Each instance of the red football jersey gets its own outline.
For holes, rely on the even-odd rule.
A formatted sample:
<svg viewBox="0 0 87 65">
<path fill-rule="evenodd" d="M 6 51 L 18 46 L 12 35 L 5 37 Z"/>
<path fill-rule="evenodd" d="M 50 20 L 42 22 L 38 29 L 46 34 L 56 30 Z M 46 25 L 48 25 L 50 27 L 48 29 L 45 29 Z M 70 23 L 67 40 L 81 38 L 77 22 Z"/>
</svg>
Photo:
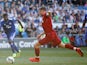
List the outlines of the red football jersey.
<svg viewBox="0 0 87 65">
<path fill-rule="evenodd" d="M 43 19 L 42 26 L 45 33 L 49 33 L 53 31 L 52 23 L 51 16 L 47 16 L 46 13 L 43 17 Z"/>
</svg>

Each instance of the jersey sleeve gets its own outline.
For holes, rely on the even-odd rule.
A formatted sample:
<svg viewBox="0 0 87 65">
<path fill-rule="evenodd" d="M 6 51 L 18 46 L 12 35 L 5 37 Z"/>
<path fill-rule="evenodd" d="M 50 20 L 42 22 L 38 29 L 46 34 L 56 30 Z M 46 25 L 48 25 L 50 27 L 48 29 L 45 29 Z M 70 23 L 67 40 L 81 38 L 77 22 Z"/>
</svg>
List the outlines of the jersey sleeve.
<svg viewBox="0 0 87 65">
<path fill-rule="evenodd" d="M 11 19 L 10 21 L 14 24 L 14 23 Z"/>
<path fill-rule="evenodd" d="M 15 24 L 13 20 L 10 20 L 10 21 L 12 24 L 12 26 L 15 26 Z"/>
</svg>

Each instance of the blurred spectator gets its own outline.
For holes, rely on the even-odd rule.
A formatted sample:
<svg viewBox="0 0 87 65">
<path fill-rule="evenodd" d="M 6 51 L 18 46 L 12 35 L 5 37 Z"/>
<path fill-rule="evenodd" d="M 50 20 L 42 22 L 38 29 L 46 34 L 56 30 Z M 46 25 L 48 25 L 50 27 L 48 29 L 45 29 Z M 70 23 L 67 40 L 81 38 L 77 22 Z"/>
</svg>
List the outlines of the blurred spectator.
<svg viewBox="0 0 87 65">
<path fill-rule="evenodd" d="M 37 15 L 34 21 L 34 23 L 35 23 L 39 24 L 40 22 L 39 16 Z"/>
<path fill-rule="evenodd" d="M 62 41 L 62 42 L 66 44 L 69 43 L 70 43 L 69 34 L 70 33 L 65 33 L 67 34 L 63 36 Z"/>
<path fill-rule="evenodd" d="M 72 26 L 72 33 L 74 34 L 78 34 L 80 30 L 80 27 L 78 22 L 77 22 L 73 25 Z"/>
<path fill-rule="evenodd" d="M 54 28 L 57 33 L 60 37 L 60 38 L 64 40 L 65 44 L 66 43 L 65 41 L 66 39 L 68 43 L 69 41 L 69 36 L 70 38 L 70 42 L 76 43 L 76 46 L 85 45 L 85 36 L 83 32 L 81 32 L 80 27 L 82 26 L 79 26 L 80 21 L 82 23 L 83 23 L 85 14 L 86 14 L 87 6 L 87 1 L 85 0 L 0 0 L 0 21 L 4 20 L 3 19 L 2 17 L 3 13 L 7 13 L 9 15 L 9 19 L 13 20 L 16 28 L 16 33 L 17 37 L 27 38 L 28 37 L 35 37 L 42 32 L 43 32 L 43 30 L 41 26 L 41 23 L 42 19 L 40 15 L 39 16 L 39 11 L 38 11 L 41 6 L 42 6 L 46 7 L 47 11 L 52 13 L 53 23 L 57 24 L 56 25 L 56 26 L 54 25 L 55 28 Z M 5 38 L 6 36 L 4 32 L 4 30 L 0 35 L 0 37 Z M 21 20 L 21 24 L 23 25 L 23 29 L 21 26 L 17 21 L 18 19 Z M 70 26 L 69 24 L 71 24 L 73 25 Z M 62 24 L 64 25 L 60 25 L 60 23 Z M 70 23 L 67 25 L 66 23 Z M 65 34 L 69 33 L 68 34 L 68 35 Z M 83 4 L 84 6 L 82 6 Z M 85 2 L 85 5 L 84 4 Z M 77 35 L 74 35 L 75 34 Z"/>
<path fill-rule="evenodd" d="M 53 18 L 54 22 L 58 22 L 58 16 L 55 12 Z"/>
<path fill-rule="evenodd" d="M 67 26 L 68 25 L 64 24 L 62 26 L 62 33 L 65 34 L 66 34 L 67 30 Z"/>
<path fill-rule="evenodd" d="M 20 38 L 21 37 L 23 37 L 22 34 L 25 30 L 24 27 L 25 29 L 25 23 L 23 22 L 19 19 L 17 20 L 18 24 L 17 30 L 18 30 Z"/>
<path fill-rule="evenodd" d="M 32 29 L 28 26 L 25 31 L 27 33 L 28 37 L 31 37 Z"/>
<path fill-rule="evenodd" d="M 86 0 L 85 7 L 87 7 L 87 2 Z"/>
<path fill-rule="evenodd" d="M 29 24 L 25 31 L 26 31 L 29 37 L 36 37 L 37 36 L 36 33 L 36 28 L 32 22 L 31 24 Z"/>
<path fill-rule="evenodd" d="M 55 28 L 55 30 L 58 36 L 59 29 L 57 25 Z"/>
<path fill-rule="evenodd" d="M 33 37 L 38 36 L 36 35 L 43 31 L 40 25 L 41 21 L 42 21 L 41 17 L 38 12 L 39 8 L 42 6 L 46 7 L 48 9 L 46 10 L 52 13 L 53 22 L 57 23 L 59 22 L 64 23 L 64 24 L 68 22 L 69 23 L 74 22 L 72 23 L 78 22 L 82 22 L 84 21 L 84 17 L 85 13 L 83 8 L 83 10 L 81 10 L 77 7 L 74 5 L 73 5 L 71 0 L 4 0 L 5 1 L 1 0 L 0 1 L 0 20 L 4 20 L 2 18 L 2 14 L 4 13 L 8 13 L 9 17 L 9 19 L 14 20 L 14 22 L 16 26 L 17 35 L 21 36 L 22 37 L 23 37 L 22 33 L 23 33 L 24 35 L 26 31 L 27 34 L 26 35 L 28 34 L 29 37 Z M 19 19 L 23 22 L 22 24 L 26 25 L 26 27 L 25 25 L 23 31 L 20 26 L 16 21 L 18 19 Z M 65 28 L 69 26 L 63 26 L 62 30 L 63 34 L 65 32 L 66 34 L 67 29 L 68 28 Z M 80 28 L 76 25 L 75 27 L 73 24 L 72 29 L 73 31 L 76 27 Z M 57 26 L 55 29 L 57 33 L 58 31 L 57 35 L 59 33 L 58 28 Z M 66 2 L 68 1 L 68 3 Z M 21 33 L 19 32 L 23 32 Z"/>
<path fill-rule="evenodd" d="M 31 36 L 32 37 L 36 37 L 36 26 L 35 28 L 34 23 L 32 23 L 31 26 L 32 31 Z"/>
<path fill-rule="evenodd" d="M 73 12 L 70 16 L 70 22 L 74 22 L 75 18 L 74 20 L 75 17 Z"/>
</svg>

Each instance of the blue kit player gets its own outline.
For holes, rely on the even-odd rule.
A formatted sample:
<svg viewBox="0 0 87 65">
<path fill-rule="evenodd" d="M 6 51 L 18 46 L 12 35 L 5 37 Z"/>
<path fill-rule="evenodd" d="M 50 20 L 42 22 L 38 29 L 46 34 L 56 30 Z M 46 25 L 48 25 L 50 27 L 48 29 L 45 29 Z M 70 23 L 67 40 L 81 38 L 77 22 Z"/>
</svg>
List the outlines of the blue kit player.
<svg viewBox="0 0 87 65">
<path fill-rule="evenodd" d="M 83 30 L 87 21 L 87 15 L 86 13 L 85 17 L 82 27 Z M 87 31 L 86 29 L 85 38 L 86 40 L 85 41 L 87 45 Z"/>
<path fill-rule="evenodd" d="M 1 22 L 1 26 L 5 32 L 7 36 L 8 40 L 9 43 L 13 53 L 13 55 L 11 56 L 16 57 L 20 55 L 20 51 L 14 43 L 15 31 L 15 26 L 13 21 L 8 19 L 8 15 L 7 14 L 3 14 L 3 19 L 5 19 Z"/>
</svg>

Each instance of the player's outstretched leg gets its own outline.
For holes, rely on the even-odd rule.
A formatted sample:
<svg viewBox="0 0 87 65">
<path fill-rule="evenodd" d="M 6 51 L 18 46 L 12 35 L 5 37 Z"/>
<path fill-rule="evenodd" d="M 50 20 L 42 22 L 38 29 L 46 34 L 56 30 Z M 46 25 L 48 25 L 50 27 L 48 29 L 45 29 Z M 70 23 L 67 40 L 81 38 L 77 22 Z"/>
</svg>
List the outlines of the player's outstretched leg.
<svg viewBox="0 0 87 65">
<path fill-rule="evenodd" d="M 13 44 L 11 43 L 9 43 L 12 51 L 13 53 L 14 54 L 15 54 L 15 50 Z"/>
<path fill-rule="evenodd" d="M 19 50 L 17 46 L 13 43 L 15 51 L 17 52 L 13 54 L 13 57 L 20 57 L 21 50 Z"/>
<path fill-rule="evenodd" d="M 13 42 L 14 41 L 9 40 L 9 43 L 11 47 L 13 54 L 12 56 L 15 57 L 19 57 L 20 55 L 20 51 Z M 17 52 L 17 53 L 16 54 L 16 52 Z"/>
<path fill-rule="evenodd" d="M 39 46 L 40 48 L 40 43 L 36 43 L 34 46 L 35 52 L 36 57 L 30 58 L 28 59 L 32 62 L 40 62 L 39 53 L 40 55 L 40 50 Z"/>
<path fill-rule="evenodd" d="M 75 47 L 70 44 L 63 44 L 62 41 L 59 45 L 60 47 L 67 48 L 73 50 L 75 50 L 82 58 L 84 54 L 83 53 L 80 48 Z"/>
<path fill-rule="evenodd" d="M 20 50 L 16 53 L 16 57 L 20 57 L 21 53 L 21 50 Z"/>
<path fill-rule="evenodd" d="M 21 57 L 20 56 L 21 50 L 19 50 L 19 48 L 13 43 L 15 51 L 16 51 L 16 55 L 16 56 L 15 55 L 15 54 L 13 54 L 15 57 Z"/>
</svg>

